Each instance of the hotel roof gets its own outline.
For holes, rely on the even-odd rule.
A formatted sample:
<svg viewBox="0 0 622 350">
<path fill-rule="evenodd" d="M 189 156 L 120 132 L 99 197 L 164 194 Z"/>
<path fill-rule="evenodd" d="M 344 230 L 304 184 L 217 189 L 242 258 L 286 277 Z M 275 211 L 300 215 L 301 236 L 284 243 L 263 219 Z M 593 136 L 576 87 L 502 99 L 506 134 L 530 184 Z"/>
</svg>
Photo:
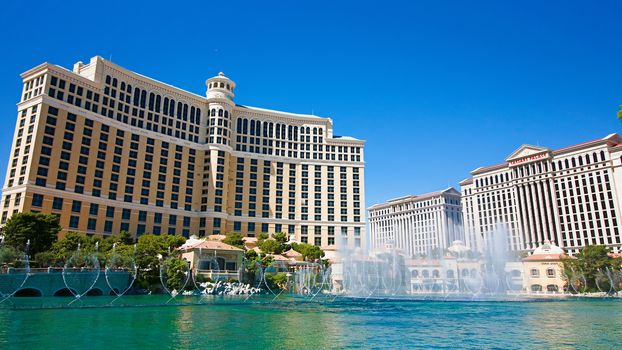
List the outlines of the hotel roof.
<svg viewBox="0 0 622 350">
<path fill-rule="evenodd" d="M 604 143 L 608 144 L 611 147 L 618 147 L 622 146 L 622 138 L 616 133 L 612 133 L 603 138 L 601 138 L 581 143 L 557 149 L 558 150 L 551 150 L 546 148 L 535 146 L 531 146 L 541 148 L 543 152 L 548 151 L 555 155 L 561 154 L 579 149 Z M 472 175 L 476 175 L 488 171 L 505 168 L 508 164 L 507 160 L 506 162 L 501 163 L 494 165 L 482 167 L 477 168 L 471 172 Z M 522 148 L 529 145 L 521 145 L 517 150 Z"/>
<path fill-rule="evenodd" d="M 401 202 L 407 202 L 423 200 L 439 196 L 446 193 L 453 192 L 458 195 L 461 194 L 452 187 L 450 187 L 443 190 L 439 191 L 432 192 L 419 195 L 409 195 L 395 198 L 387 200 L 385 203 L 381 203 L 375 204 L 368 208 L 368 210 L 377 209 L 391 206 L 397 204 Z"/>
</svg>

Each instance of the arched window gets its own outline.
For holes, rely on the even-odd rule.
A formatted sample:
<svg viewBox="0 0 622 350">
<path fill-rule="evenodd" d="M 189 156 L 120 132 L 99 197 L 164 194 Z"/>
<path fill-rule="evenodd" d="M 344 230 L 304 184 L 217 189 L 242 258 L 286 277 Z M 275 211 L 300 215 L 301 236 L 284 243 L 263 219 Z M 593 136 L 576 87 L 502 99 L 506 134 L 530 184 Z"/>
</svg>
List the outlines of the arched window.
<svg viewBox="0 0 622 350">
<path fill-rule="evenodd" d="M 411 275 L 412 278 L 417 278 L 419 274 L 418 270 L 414 269 L 416 270 L 412 270 Z"/>
<path fill-rule="evenodd" d="M 244 118 L 246 119 L 243 119 L 243 134 L 247 134 L 248 132 L 248 119 Z"/>
<path fill-rule="evenodd" d="M 156 97 L 155 108 L 155 110 L 158 114 L 160 112 L 161 102 L 161 97 L 162 96 L 158 95 Z"/>
<path fill-rule="evenodd" d="M 281 126 L 278 122 L 276 125 L 276 138 L 279 139 L 280 139 L 280 132 Z"/>
<path fill-rule="evenodd" d="M 586 154 L 585 157 L 585 161 L 588 166 L 590 163 L 590 159 L 589 155 Z"/>
<path fill-rule="evenodd" d="M 547 285 L 547 292 L 555 292 L 555 293 L 559 291 L 559 289 L 557 285 L 551 284 L 549 285 Z"/>
<path fill-rule="evenodd" d="M 129 93 L 133 92 L 132 91 L 132 86 L 129 84 L 127 84 L 126 91 Z"/>
<path fill-rule="evenodd" d="M 121 82 L 120 88 L 123 92 L 125 90 L 126 86 L 125 82 Z"/>
<path fill-rule="evenodd" d="M 594 152 L 593 155 L 593 162 L 596 163 L 598 162 L 598 160 L 596 152 Z"/>
<path fill-rule="evenodd" d="M 149 96 L 148 109 L 151 111 L 153 111 L 155 107 L 155 95 L 154 93 L 150 93 Z"/>
<path fill-rule="evenodd" d="M 141 108 L 145 108 L 147 100 L 147 95 L 145 90 L 143 90 L 141 91 L 140 106 Z"/>
<path fill-rule="evenodd" d="M 195 122 L 195 107 L 193 106 L 191 106 L 190 111 L 190 122 L 193 123 Z"/>
<path fill-rule="evenodd" d="M 255 135 L 257 136 L 261 136 L 261 121 L 257 121 L 256 124 L 256 130 Z"/>
<path fill-rule="evenodd" d="M 269 127 L 269 137 L 271 137 L 272 139 L 273 135 L 273 131 L 274 123 L 270 122 Z"/>
<path fill-rule="evenodd" d="M 268 132 L 268 124 L 269 124 L 268 122 L 264 122 L 263 125 L 263 136 L 266 137 L 269 135 Z"/>
<path fill-rule="evenodd" d="M 212 109 L 211 112 L 211 116 L 216 116 L 216 109 Z"/>
<path fill-rule="evenodd" d="M 317 135 L 317 128 L 313 128 L 313 135 Z"/>
<path fill-rule="evenodd" d="M 565 164 L 565 168 L 567 169 L 570 168 L 569 160 L 567 159 L 565 159 L 564 164 Z"/>
<path fill-rule="evenodd" d="M 227 110 L 225 110 L 224 113 L 224 117 L 227 118 L 228 118 L 229 114 Z"/>
<path fill-rule="evenodd" d="M 256 121 L 252 120 L 250 122 L 250 134 L 253 135 L 255 134 L 255 122 Z"/>
<path fill-rule="evenodd" d="M 133 105 L 135 106 L 139 106 L 140 98 L 140 93 L 141 93 L 140 89 L 136 88 L 134 89 L 133 100 Z"/>
<path fill-rule="evenodd" d="M 177 102 L 177 119 L 182 119 L 183 104 L 181 102 Z"/>
<path fill-rule="evenodd" d="M 166 96 L 164 99 L 163 109 L 163 113 L 164 115 L 168 115 L 169 109 L 169 100 Z"/>
<path fill-rule="evenodd" d="M 116 78 L 113 78 L 112 82 L 112 86 L 115 87 L 117 87 L 118 81 Z"/>
<path fill-rule="evenodd" d="M 425 278 L 429 278 L 429 271 L 427 270 L 423 270 L 422 272 L 422 276 Z"/>
<path fill-rule="evenodd" d="M 188 106 L 189 105 L 185 104 L 183 106 L 183 119 L 184 121 L 188 121 Z"/>
<path fill-rule="evenodd" d="M 288 128 L 288 140 L 292 140 L 293 133 L 293 129 L 292 125 L 289 125 Z"/>
<path fill-rule="evenodd" d="M 285 125 L 282 125 L 281 130 L 281 139 L 284 140 L 286 139 L 286 129 Z"/>
<path fill-rule="evenodd" d="M 105 83 L 108 84 L 112 83 L 111 82 L 111 76 L 109 75 L 107 75 L 105 79 Z"/>
<path fill-rule="evenodd" d="M 556 171 L 556 167 L 555 162 L 552 162 L 551 164 L 553 172 L 554 171 Z"/>
<path fill-rule="evenodd" d="M 606 160 L 605 157 L 605 152 L 603 151 L 602 150 L 600 154 L 601 158 L 601 161 L 605 161 Z"/>
<path fill-rule="evenodd" d="M 196 124 L 200 124 L 201 122 L 201 111 L 198 107 L 196 110 L 196 115 L 195 120 Z"/>
<path fill-rule="evenodd" d="M 222 117 L 224 112 L 223 109 L 219 109 L 218 112 L 218 116 Z"/>
<path fill-rule="evenodd" d="M 542 286 L 538 284 L 533 284 L 535 285 L 531 285 L 531 291 L 534 292 L 541 292 L 542 290 Z"/>
<path fill-rule="evenodd" d="M 571 158 L 571 163 L 573 168 L 576 167 L 576 161 L 574 157 Z"/>
<path fill-rule="evenodd" d="M 239 134 L 243 133 L 242 132 L 242 119 L 240 118 L 237 119 L 237 123 L 236 132 Z"/>
<path fill-rule="evenodd" d="M 175 115 L 175 101 L 174 99 L 170 99 L 169 109 L 169 113 L 168 115 L 172 117 Z"/>
</svg>

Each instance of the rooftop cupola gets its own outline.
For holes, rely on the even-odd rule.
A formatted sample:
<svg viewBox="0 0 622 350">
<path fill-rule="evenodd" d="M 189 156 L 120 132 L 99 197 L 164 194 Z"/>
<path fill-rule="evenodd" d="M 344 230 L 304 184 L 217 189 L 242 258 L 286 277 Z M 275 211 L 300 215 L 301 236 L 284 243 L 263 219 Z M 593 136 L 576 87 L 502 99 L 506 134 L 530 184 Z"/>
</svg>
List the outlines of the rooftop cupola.
<svg viewBox="0 0 622 350">
<path fill-rule="evenodd" d="M 224 98 L 233 101 L 235 84 L 232 80 L 225 76 L 223 72 L 221 72 L 216 76 L 206 80 L 207 91 L 206 95 L 208 99 L 220 99 Z"/>
</svg>

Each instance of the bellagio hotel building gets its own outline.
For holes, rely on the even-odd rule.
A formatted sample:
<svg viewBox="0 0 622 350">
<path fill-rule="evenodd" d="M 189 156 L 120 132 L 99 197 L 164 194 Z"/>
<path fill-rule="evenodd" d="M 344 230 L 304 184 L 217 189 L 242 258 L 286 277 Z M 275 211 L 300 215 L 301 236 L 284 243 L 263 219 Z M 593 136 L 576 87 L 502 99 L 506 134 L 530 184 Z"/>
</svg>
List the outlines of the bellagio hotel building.
<svg viewBox="0 0 622 350">
<path fill-rule="evenodd" d="M 238 232 L 248 237 L 263 233 L 284 232 L 294 236 L 298 241 L 327 247 L 341 241 L 352 247 L 365 247 L 363 141 L 350 137 L 334 136 L 332 119 L 238 105 L 234 103 L 235 83 L 222 73 L 206 81 L 206 96 L 197 95 L 132 72 L 99 57 L 93 57 L 88 64 L 77 62 L 71 71 L 55 65 L 44 63 L 22 74 L 23 88 L 18 106 L 17 121 L 2 198 L 2 225 L 13 214 L 19 212 L 45 212 L 59 215 L 63 230 L 106 235 L 124 230 L 139 235 L 145 233 L 163 234 L 204 235 Z"/>
</svg>

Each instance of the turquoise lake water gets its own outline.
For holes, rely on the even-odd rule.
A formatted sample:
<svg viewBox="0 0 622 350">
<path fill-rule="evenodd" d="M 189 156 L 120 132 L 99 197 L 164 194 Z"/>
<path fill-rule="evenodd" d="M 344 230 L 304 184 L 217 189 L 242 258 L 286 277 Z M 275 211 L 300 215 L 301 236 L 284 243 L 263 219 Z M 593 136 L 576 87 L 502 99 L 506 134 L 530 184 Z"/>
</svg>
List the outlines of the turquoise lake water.
<svg viewBox="0 0 622 350">
<path fill-rule="evenodd" d="M 622 349 L 622 300 L 582 300 L 535 302 L 363 301 L 337 299 L 333 302 L 313 303 L 285 299 L 272 303 L 267 299 L 255 299 L 251 303 L 239 298 L 229 299 L 215 298 L 204 305 L 174 306 L 147 306 L 165 303 L 165 296 L 132 296 L 119 301 L 141 307 L 100 307 L 32 309 L 0 309 L 0 349 L 249 349 L 338 349 L 349 348 L 458 349 Z M 58 298 L 21 298 L 15 301 L 20 308 L 65 305 L 72 299 Z M 111 299 L 92 297 L 82 305 L 107 303 Z"/>
</svg>

